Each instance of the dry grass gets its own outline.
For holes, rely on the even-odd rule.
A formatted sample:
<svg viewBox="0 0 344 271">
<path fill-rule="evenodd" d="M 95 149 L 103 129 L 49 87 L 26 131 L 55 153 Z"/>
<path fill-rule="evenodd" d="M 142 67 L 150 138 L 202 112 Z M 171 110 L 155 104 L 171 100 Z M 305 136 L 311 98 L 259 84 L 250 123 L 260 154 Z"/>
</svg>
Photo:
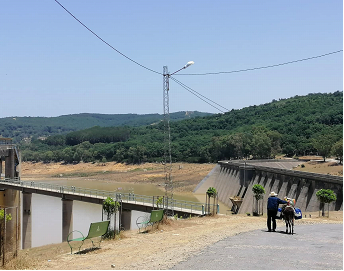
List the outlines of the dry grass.
<svg viewBox="0 0 344 271">
<path fill-rule="evenodd" d="M 44 246 L 20 251 L 19 256 L 11 262 L 6 265 L 6 269 L 40 269 L 44 270 L 51 269 L 55 270 L 98 269 L 104 270 L 111 269 L 111 265 L 115 264 L 115 269 L 133 270 L 138 269 L 153 270 L 170 268 L 177 263 L 198 252 L 208 246 L 227 237 L 235 235 L 240 233 L 258 229 L 265 229 L 266 225 L 266 217 L 255 217 L 243 215 L 217 215 L 213 217 L 208 217 L 172 220 L 170 218 L 159 225 L 149 229 L 148 233 L 140 233 L 136 230 L 123 232 L 120 238 L 113 240 L 107 240 L 102 243 L 101 249 L 95 250 L 86 249 L 91 246 L 88 244 L 84 245 L 85 253 L 71 255 L 67 243 Z M 299 225 L 306 224 L 329 223 L 343 223 L 343 212 L 330 212 L 330 218 L 324 217 L 318 217 L 318 212 L 307 213 L 307 218 L 296 221 L 295 231 Z M 278 227 L 284 227 L 284 221 L 277 221 Z M 310 213 L 313 218 L 308 218 Z"/>
<path fill-rule="evenodd" d="M 165 175 L 163 165 L 158 163 L 147 163 L 139 165 L 127 165 L 113 162 L 103 163 L 84 163 L 72 164 L 50 163 L 40 163 L 23 162 L 21 166 L 23 180 L 43 180 L 55 178 L 73 179 L 74 178 L 81 179 L 85 179 L 93 181 L 120 182 L 132 183 L 153 184 L 157 185 L 164 182 Z M 174 188 L 176 192 L 192 192 L 197 185 L 215 166 L 215 164 L 199 164 L 175 163 L 173 166 L 173 174 Z"/>
<path fill-rule="evenodd" d="M 244 232 L 257 229 L 264 229 L 266 225 L 266 217 L 249 217 L 245 215 L 219 215 L 211 217 L 171 220 L 167 220 L 152 229 L 151 226 L 146 234 L 139 234 L 137 230 L 123 232 L 118 239 L 103 241 L 101 249 L 90 251 L 82 255 L 76 254 L 71 255 L 67 242 L 19 251 L 18 257 L 7 264 L 5 269 L 51 269 L 55 270 L 72 269 L 111 269 L 111 265 L 115 263 L 115 269 L 124 269 L 128 270 L 141 269 L 167 269 L 189 256 L 222 239 Z M 78 172 L 93 173 L 86 177 L 78 177 L 78 179 L 86 179 L 103 182 L 106 171 L 106 180 L 110 181 L 150 183 L 159 183 L 163 172 L 163 166 L 159 164 L 125 165 L 116 163 L 64 165 L 56 163 L 47 164 L 39 163 L 22 163 L 22 178 L 26 180 L 35 179 L 44 179 L 61 174 L 74 174 Z M 199 182 L 214 168 L 215 164 L 173 164 L 173 176 L 176 189 L 179 193 L 192 191 Z M 318 212 L 304 213 L 307 217 L 296 222 L 296 231 L 299 224 L 331 223 L 343 223 L 343 212 L 330 212 L 330 217 L 320 217 Z M 328 174 L 343 173 L 343 167 L 332 163 L 306 162 L 304 168 L 296 168 L 300 170 Z M 86 243 L 85 248 L 91 245 Z M 278 222 L 280 226 L 284 223 Z"/>
<path fill-rule="evenodd" d="M 300 171 L 317 173 L 322 174 L 327 174 L 337 176 L 343 176 L 343 164 L 338 164 L 340 163 L 329 161 L 331 162 L 315 161 L 309 161 L 302 164 L 295 168 L 293 169 Z"/>
</svg>

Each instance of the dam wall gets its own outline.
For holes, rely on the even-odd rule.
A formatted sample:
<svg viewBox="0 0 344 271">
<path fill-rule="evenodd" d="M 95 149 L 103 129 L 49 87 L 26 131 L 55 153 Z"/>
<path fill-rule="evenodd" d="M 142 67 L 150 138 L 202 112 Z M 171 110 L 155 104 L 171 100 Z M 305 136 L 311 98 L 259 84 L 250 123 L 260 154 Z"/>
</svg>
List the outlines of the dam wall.
<svg viewBox="0 0 344 271">
<path fill-rule="evenodd" d="M 343 202 L 343 177 L 320 174 L 297 171 L 281 168 L 261 165 L 265 163 L 259 163 L 239 161 L 220 161 L 214 171 L 216 178 L 206 178 L 213 181 L 209 186 L 206 179 L 197 190 L 205 190 L 210 186 L 215 187 L 218 192 L 219 200 L 232 209 L 234 203 L 229 199 L 235 197 L 241 198 L 240 206 L 237 213 L 251 213 L 254 202 L 252 189 L 253 185 L 258 184 L 262 185 L 265 189 L 263 201 L 263 212 L 266 213 L 267 204 L 267 200 L 271 191 L 277 193 L 279 198 L 283 199 L 286 196 L 296 200 L 296 207 L 300 208 L 303 212 L 310 212 L 319 211 L 320 205 L 315 193 L 321 189 L 332 189 L 338 198 L 335 202 L 330 203 L 330 211 L 343 210 L 342 202 Z"/>
</svg>

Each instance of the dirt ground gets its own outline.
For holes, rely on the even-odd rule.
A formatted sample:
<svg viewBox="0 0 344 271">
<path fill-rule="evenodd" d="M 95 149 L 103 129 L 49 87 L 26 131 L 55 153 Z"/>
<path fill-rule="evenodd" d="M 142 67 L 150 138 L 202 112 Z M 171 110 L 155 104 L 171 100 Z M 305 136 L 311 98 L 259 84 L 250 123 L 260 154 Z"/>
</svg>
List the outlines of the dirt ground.
<svg viewBox="0 0 344 271">
<path fill-rule="evenodd" d="M 103 163 L 82 163 L 74 164 L 48 163 L 47 164 L 39 162 L 40 163 L 23 162 L 21 166 L 21 175 L 23 180 L 43 180 L 55 178 L 60 178 L 67 179 L 72 178 L 92 180 L 96 181 L 138 183 L 145 184 L 153 184 L 158 185 L 164 183 L 165 178 L 164 167 L 162 164 L 156 163 L 147 163 L 139 165 L 127 165 L 113 162 Z M 215 166 L 215 164 L 198 164 L 176 163 L 172 165 L 173 175 L 173 187 L 175 192 L 192 192 L 198 184 Z"/>
<path fill-rule="evenodd" d="M 322 161 L 323 157 L 301 157 L 298 159 L 302 160 L 306 160 L 304 163 L 295 168 L 294 169 L 294 170 L 310 172 L 323 174 L 327 174 L 337 176 L 343 176 L 343 164 L 339 164 L 338 162 L 328 159 L 330 160 L 324 162 Z M 310 158 L 310 161 L 306 161 L 309 160 Z"/>
<path fill-rule="evenodd" d="M 229 236 L 257 229 L 264 229 L 266 225 L 266 217 L 253 217 L 245 215 L 218 215 L 214 217 L 202 217 L 176 220 L 172 219 L 166 220 L 163 223 L 143 234 L 136 231 L 138 230 L 122 232 L 119 238 L 102 242 L 101 249 L 93 250 L 87 249 L 92 246 L 90 241 L 85 243 L 81 254 L 70 254 L 70 249 L 67 243 L 55 244 L 19 251 L 18 257 L 6 265 L 6 269 L 75 270 L 79 269 L 104 270 L 110 269 L 139 270 L 148 270 L 167 269 L 212 244 Z M 63 165 L 55 163 L 48 164 L 38 163 L 22 163 L 22 180 L 56 178 L 77 178 L 98 181 L 110 180 L 120 182 L 146 183 L 155 184 L 164 179 L 164 167 L 160 164 L 126 165 L 116 163 L 96 164 L 89 164 L 81 163 L 74 165 Z M 191 192 L 202 179 L 214 168 L 214 164 L 183 164 L 173 164 L 173 178 L 176 191 L 183 192 Z M 330 217 L 320 217 L 318 212 L 304 214 L 304 219 L 296 221 L 295 231 L 297 231 L 297 225 L 320 223 L 343 223 L 343 212 L 330 212 Z M 329 169 L 333 169 L 333 165 L 311 161 L 305 163 L 305 167 L 300 169 L 315 172 L 316 169 L 327 175 Z M 278 227 L 284 227 L 284 222 L 278 220 Z"/>
<path fill-rule="evenodd" d="M 155 226 L 153 230 L 150 227 L 148 233 L 140 233 L 136 230 L 121 233 L 121 237 L 114 240 L 107 240 L 103 242 L 100 249 L 95 250 L 87 249 L 92 246 L 90 241 L 86 242 L 82 248 L 83 253 L 77 254 L 70 254 L 70 249 L 67 243 L 49 245 L 20 251 L 18 257 L 6 265 L 6 269 L 20 269 L 63 270 L 79 270 L 83 269 L 100 270 L 114 269 L 129 270 L 150 270 L 167 269 L 204 249 L 208 246 L 227 237 L 241 233 L 257 229 L 265 229 L 266 225 L 266 217 L 255 217 L 243 215 L 218 215 L 213 217 L 200 217 L 187 219 L 171 220 L 165 220 L 161 225 Z M 307 217 L 295 222 L 295 232 L 297 232 L 298 225 L 304 224 L 327 223 L 343 223 L 343 212 L 330 212 L 330 218 L 324 217 L 318 217 L 319 213 L 314 211 L 309 218 L 309 213 L 306 214 Z M 277 221 L 277 227 L 282 230 L 285 226 L 283 221 Z"/>
</svg>

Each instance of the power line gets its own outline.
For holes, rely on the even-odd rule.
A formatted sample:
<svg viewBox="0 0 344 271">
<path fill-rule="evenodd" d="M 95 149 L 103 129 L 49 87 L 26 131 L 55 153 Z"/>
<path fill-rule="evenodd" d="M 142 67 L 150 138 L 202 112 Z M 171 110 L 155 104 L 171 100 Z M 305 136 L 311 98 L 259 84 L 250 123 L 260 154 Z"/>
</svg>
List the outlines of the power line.
<svg viewBox="0 0 344 271">
<path fill-rule="evenodd" d="M 338 53 L 343 51 L 344 50 L 340 50 L 316 56 L 297 60 L 271 65 L 246 69 L 229 71 L 213 72 L 206 73 L 190 74 L 175 74 L 178 75 L 212 75 L 225 74 L 243 72 L 262 69 L 270 68 L 299 62 L 306 61 L 313 59 L 319 58 Z M 74 15 L 67 9 L 57 0 L 53 0 L 61 7 L 79 23 L 100 40 L 112 49 L 118 53 L 132 62 L 145 69 L 157 74 L 163 75 L 163 74 L 157 71 L 151 69 L 139 63 L 121 52 L 115 48 L 99 36 L 93 31 L 83 23 Z"/>
<path fill-rule="evenodd" d="M 213 107 L 219 111 L 223 113 L 227 113 L 226 112 L 217 107 L 212 104 L 208 102 L 209 101 L 213 103 L 226 110 L 228 111 L 230 110 L 222 106 L 208 98 L 199 93 L 181 82 L 176 79 L 172 77 L 170 77 L 170 78 L 182 87 L 197 97 L 205 102 L 209 105 Z M 206 99 L 203 99 L 204 97 Z M 202 96 L 203 98 L 201 98 Z M 208 101 L 206 101 L 207 99 Z"/>
<path fill-rule="evenodd" d="M 225 74 L 242 72 L 270 68 L 285 65 L 309 60 L 323 57 L 341 52 L 344 50 L 340 50 L 338 51 L 332 52 L 317 56 L 301 59 L 287 62 L 283 63 L 266 66 L 251 68 L 246 69 L 229 71 L 217 72 L 204 73 L 196 74 L 175 74 L 178 75 L 212 75 Z"/>
<path fill-rule="evenodd" d="M 172 80 L 173 80 L 180 85 L 196 93 L 206 99 L 222 108 L 228 111 L 230 110 L 226 108 L 215 102 L 208 98 L 196 91 L 184 84 L 176 79 L 172 77 L 171 76 Z"/>
<path fill-rule="evenodd" d="M 70 15 L 78 22 L 90 32 L 94 35 L 100 40 L 111 48 L 118 53 L 132 62 L 143 68 L 155 73 L 162 75 L 163 75 L 162 73 L 158 72 L 147 67 L 137 62 L 124 54 L 115 48 L 99 36 L 89 28 L 83 23 L 75 16 L 60 3 L 59 1 L 55 0 L 54 1 L 59 5 Z"/>
</svg>

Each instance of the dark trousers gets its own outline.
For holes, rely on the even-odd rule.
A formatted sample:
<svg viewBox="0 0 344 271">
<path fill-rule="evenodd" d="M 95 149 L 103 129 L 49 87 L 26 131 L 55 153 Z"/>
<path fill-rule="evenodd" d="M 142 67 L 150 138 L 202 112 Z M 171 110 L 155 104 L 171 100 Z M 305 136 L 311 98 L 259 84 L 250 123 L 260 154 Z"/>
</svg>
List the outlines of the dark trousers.
<svg viewBox="0 0 344 271">
<path fill-rule="evenodd" d="M 269 231 L 277 229 L 276 228 L 276 219 L 277 211 L 279 210 L 269 210 L 268 208 L 267 213 L 267 227 Z M 272 229 L 271 226 L 271 220 L 272 222 Z"/>
</svg>

